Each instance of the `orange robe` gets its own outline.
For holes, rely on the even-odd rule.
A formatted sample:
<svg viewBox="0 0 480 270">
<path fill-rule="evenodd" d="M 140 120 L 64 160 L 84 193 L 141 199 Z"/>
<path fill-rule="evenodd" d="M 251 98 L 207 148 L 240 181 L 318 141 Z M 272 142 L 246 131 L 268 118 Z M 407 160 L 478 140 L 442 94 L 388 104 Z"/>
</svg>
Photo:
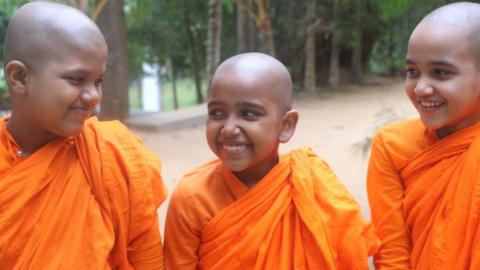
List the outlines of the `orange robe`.
<svg viewBox="0 0 480 270">
<path fill-rule="evenodd" d="M 367 257 L 376 251 L 378 242 L 371 225 L 363 221 L 358 205 L 340 183 L 330 168 L 308 148 L 293 151 L 282 157 L 277 165 L 260 181 L 251 190 L 218 160 L 210 162 L 187 174 L 178 184 L 172 196 L 167 216 L 165 236 L 165 253 L 167 269 L 250 269 L 274 269 L 278 270 L 303 269 L 368 269 Z"/>
<path fill-rule="evenodd" d="M 418 119 L 386 126 L 377 133 L 372 144 L 372 152 L 368 174 L 368 189 L 373 221 L 377 229 L 382 245 L 375 259 L 376 268 L 382 270 L 386 269 L 449 270 L 480 269 L 480 127 L 480 123 L 463 129 L 442 139 L 437 138 L 434 131 L 426 129 Z"/>
<path fill-rule="evenodd" d="M 87 120 L 83 133 L 73 137 L 55 139 L 26 158 L 15 156 L 18 147 L 6 127 L 7 118 L 0 119 L 0 269 L 86 269 L 164 269 L 163 254 L 156 210 L 167 194 L 159 173 L 160 161 L 144 148 L 137 138 L 118 122 L 99 122 L 94 118 Z"/>
</svg>

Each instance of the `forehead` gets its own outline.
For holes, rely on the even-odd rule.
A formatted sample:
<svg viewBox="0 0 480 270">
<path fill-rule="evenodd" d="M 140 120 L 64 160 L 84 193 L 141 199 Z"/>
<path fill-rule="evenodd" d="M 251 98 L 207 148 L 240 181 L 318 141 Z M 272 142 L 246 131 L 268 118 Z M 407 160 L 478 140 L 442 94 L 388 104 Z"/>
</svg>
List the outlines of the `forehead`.
<svg viewBox="0 0 480 270">
<path fill-rule="evenodd" d="M 469 32 L 467 27 L 459 27 L 459 24 L 444 23 L 432 21 L 421 22 L 412 33 L 408 45 L 407 58 L 419 58 L 436 60 L 440 59 L 444 59 L 471 56 Z"/>
<path fill-rule="evenodd" d="M 227 101 L 247 99 L 252 100 L 267 100 L 273 102 L 273 98 L 275 93 L 275 83 L 270 78 L 259 76 L 253 76 L 245 74 L 237 74 L 230 72 L 224 72 L 214 77 L 211 88 L 210 100 L 223 100 Z"/>
</svg>

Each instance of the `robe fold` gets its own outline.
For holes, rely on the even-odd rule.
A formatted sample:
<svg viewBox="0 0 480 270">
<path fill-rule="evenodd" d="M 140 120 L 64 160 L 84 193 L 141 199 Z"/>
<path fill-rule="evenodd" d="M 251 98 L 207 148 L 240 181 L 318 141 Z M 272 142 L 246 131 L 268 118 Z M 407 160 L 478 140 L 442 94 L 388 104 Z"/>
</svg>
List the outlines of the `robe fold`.
<svg viewBox="0 0 480 270">
<path fill-rule="evenodd" d="M 368 269 L 367 257 L 376 251 L 378 243 L 372 226 L 361 218 L 359 207 L 341 184 L 325 162 L 320 159 L 308 148 L 303 148 L 282 156 L 278 164 L 250 190 L 230 171 L 218 160 L 206 164 L 185 176 L 174 192 L 167 218 L 165 247 L 166 253 L 167 269 L 257 269 Z M 227 188 L 221 186 L 222 181 L 226 183 Z M 189 248 L 181 247 L 184 242 Z"/>
<path fill-rule="evenodd" d="M 383 244 L 376 259 L 377 269 L 458 270 L 480 269 L 480 223 L 480 124 L 473 125 L 441 139 L 437 138 L 434 132 L 423 127 L 419 120 L 415 120 L 387 126 L 378 133 L 374 140 L 368 179 L 369 196 L 374 224 L 376 225 Z"/>
<path fill-rule="evenodd" d="M 156 210 L 167 194 L 159 173 L 160 161 L 143 147 L 139 140 L 117 121 L 107 122 L 100 122 L 93 118 L 86 121 L 84 129 L 79 135 L 67 138 L 59 138 L 50 142 L 26 158 L 17 155 L 18 147 L 6 127 L 7 117 L 0 120 L 0 269 L 164 269 L 163 255 Z"/>
</svg>

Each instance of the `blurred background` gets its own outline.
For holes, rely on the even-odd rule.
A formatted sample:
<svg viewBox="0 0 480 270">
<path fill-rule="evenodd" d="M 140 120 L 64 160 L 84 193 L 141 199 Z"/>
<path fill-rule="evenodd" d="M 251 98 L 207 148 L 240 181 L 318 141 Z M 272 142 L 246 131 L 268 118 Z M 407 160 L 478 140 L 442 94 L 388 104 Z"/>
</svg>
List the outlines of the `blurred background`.
<svg viewBox="0 0 480 270">
<path fill-rule="evenodd" d="M 199 0 L 64 0 L 59 2 L 77 7 L 95 20 L 105 34 L 110 50 L 108 73 L 104 86 L 104 96 L 100 116 L 105 119 L 124 119 L 134 113 L 168 111 L 203 103 L 207 94 L 209 80 L 219 62 L 237 53 L 248 51 L 261 51 L 276 57 L 288 67 L 295 83 L 295 91 L 315 94 L 332 93 L 343 84 L 365 84 L 369 75 L 400 76 L 403 70 L 405 50 L 409 33 L 422 16 L 437 6 L 454 1 L 435 0 Z M 3 40 L 9 19 L 17 8 L 28 1 L 16 0 L 0 0 L 0 40 Z M 8 92 L 1 71 L 0 86 L 0 110 L 5 111 L 9 109 Z"/>
<path fill-rule="evenodd" d="M 384 124 L 418 116 L 403 92 L 403 72 L 406 47 L 410 33 L 421 18 L 434 8 L 455 1 L 435 0 L 202 0 L 66 0 L 58 2 L 78 7 L 98 23 L 106 38 L 110 51 L 100 115 L 104 119 L 119 119 L 134 127 L 147 146 L 163 159 L 162 175 L 170 193 L 183 173 L 215 157 L 209 149 L 205 141 L 203 120 L 206 114 L 205 101 L 208 91 L 209 79 L 220 62 L 237 53 L 249 51 L 261 51 L 276 57 L 286 65 L 292 75 L 295 89 L 295 107 L 301 115 L 295 135 L 287 145 L 282 145 L 281 152 L 307 145 L 327 161 L 362 207 L 365 217 L 370 217 L 365 183 L 370 142 L 373 132 Z M 12 0 L 0 0 L 0 40 L 3 40 L 9 19 L 17 8 L 28 1 Z M 9 112 L 9 99 L 2 71 L 0 75 L 0 114 Z M 166 203 L 160 208 L 161 224 L 165 221 Z M 185 124 L 180 124 L 180 119 L 196 119 Z M 170 120 L 168 125 L 160 124 Z"/>
</svg>

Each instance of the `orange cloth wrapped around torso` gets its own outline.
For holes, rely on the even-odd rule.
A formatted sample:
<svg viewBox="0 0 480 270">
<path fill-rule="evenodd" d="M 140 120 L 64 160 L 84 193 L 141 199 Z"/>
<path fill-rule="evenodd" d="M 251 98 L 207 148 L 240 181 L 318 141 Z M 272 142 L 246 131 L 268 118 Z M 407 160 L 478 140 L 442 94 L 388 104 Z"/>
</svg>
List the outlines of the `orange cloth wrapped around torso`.
<svg viewBox="0 0 480 270">
<path fill-rule="evenodd" d="M 425 128 L 418 119 L 384 127 L 376 136 L 374 140 L 368 178 L 369 195 L 373 219 L 383 244 L 376 259 L 377 269 L 386 269 L 449 270 L 480 269 L 480 228 L 480 124 L 473 125 L 441 139 L 437 138 L 434 132 Z"/>
<path fill-rule="evenodd" d="M 159 173 L 160 162 L 119 122 L 100 122 L 93 118 L 87 120 L 83 132 L 73 137 L 55 139 L 25 159 L 16 155 L 18 147 L 6 128 L 7 117 L 0 120 L 0 269 L 164 269 L 163 255 L 156 210 L 167 194 Z"/>
<path fill-rule="evenodd" d="M 260 181 L 250 190 L 218 160 L 207 163 L 184 177 L 174 192 L 167 218 L 165 247 L 166 253 L 167 269 L 323 269 L 368 269 L 367 256 L 375 252 L 378 243 L 372 227 L 361 218 L 359 207 L 326 164 L 308 148 L 293 151 L 281 157 L 279 163 Z"/>
</svg>

